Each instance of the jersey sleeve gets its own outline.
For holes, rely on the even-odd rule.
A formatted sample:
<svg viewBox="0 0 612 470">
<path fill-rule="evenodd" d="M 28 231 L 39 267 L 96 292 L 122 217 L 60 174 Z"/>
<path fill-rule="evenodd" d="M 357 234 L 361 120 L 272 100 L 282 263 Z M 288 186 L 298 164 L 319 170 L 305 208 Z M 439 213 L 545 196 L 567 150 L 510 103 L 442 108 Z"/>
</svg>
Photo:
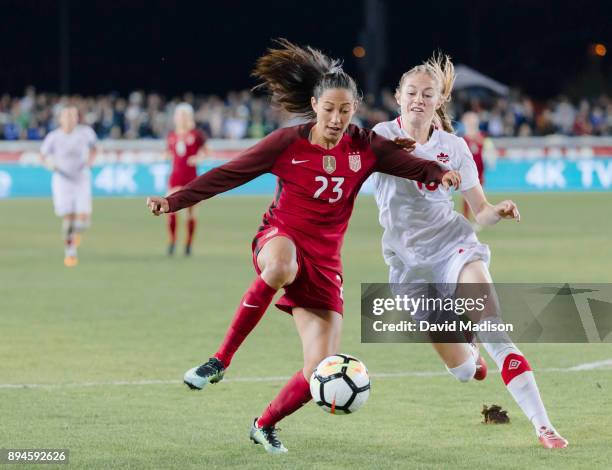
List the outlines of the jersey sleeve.
<svg viewBox="0 0 612 470">
<path fill-rule="evenodd" d="M 44 139 L 41 145 L 40 152 L 45 156 L 52 156 L 54 152 L 53 147 L 53 134 L 49 133 Z"/>
<path fill-rule="evenodd" d="M 440 183 L 443 175 L 448 171 L 444 169 L 435 162 L 417 157 L 400 147 L 392 141 L 385 138 L 377 134 L 373 131 L 370 131 L 370 147 L 376 156 L 377 160 L 374 170 L 380 172 L 421 182 L 426 184 L 431 182 Z"/>
<path fill-rule="evenodd" d="M 458 171 L 461 176 L 461 183 L 459 189 L 461 191 L 465 191 L 470 189 L 480 183 L 478 176 L 478 171 L 472 154 L 465 140 L 461 138 L 457 138 L 459 158 L 459 166 Z"/>
<path fill-rule="evenodd" d="M 293 139 L 293 133 L 286 129 L 279 129 L 246 150 L 230 161 L 203 174 L 186 185 L 182 190 L 178 191 L 167 197 L 171 213 L 193 205 L 202 200 L 208 199 L 216 195 L 238 187 L 271 170 L 278 156 L 282 154 Z"/>
<path fill-rule="evenodd" d="M 96 145 L 98 140 L 95 132 L 91 127 L 87 127 L 86 130 L 87 144 L 90 150 L 95 148 Z"/>
<path fill-rule="evenodd" d="M 90 149 L 93 149 L 97 144 L 98 140 L 97 136 L 95 132 L 92 128 L 88 128 L 88 137 L 89 145 Z"/>
</svg>

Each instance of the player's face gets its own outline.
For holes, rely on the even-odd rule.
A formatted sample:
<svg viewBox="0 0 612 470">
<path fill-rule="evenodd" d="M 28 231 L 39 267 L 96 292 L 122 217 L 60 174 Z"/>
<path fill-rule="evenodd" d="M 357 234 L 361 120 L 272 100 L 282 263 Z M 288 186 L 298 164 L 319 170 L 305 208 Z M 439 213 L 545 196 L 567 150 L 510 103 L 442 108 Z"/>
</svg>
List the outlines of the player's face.
<svg viewBox="0 0 612 470">
<path fill-rule="evenodd" d="M 416 127 L 427 127 L 431 125 L 436 110 L 440 105 L 440 94 L 435 80 L 425 73 L 415 73 L 407 77 L 402 85 L 397 101 L 401 108 L 402 118 Z"/>
<path fill-rule="evenodd" d="M 312 97 L 311 101 L 313 109 L 317 116 L 316 125 L 319 135 L 328 142 L 338 142 L 346 130 L 353 116 L 356 109 L 356 103 L 353 94 L 350 90 L 342 88 L 334 88 L 325 90 L 318 99 Z"/>
<path fill-rule="evenodd" d="M 193 124 L 193 118 L 190 112 L 183 109 L 177 109 L 174 114 L 174 123 L 177 130 L 185 131 L 190 129 L 194 127 Z"/>
<path fill-rule="evenodd" d="M 71 132 L 75 128 L 78 123 L 78 112 L 76 108 L 70 107 L 69 108 L 65 108 L 61 110 L 59 118 L 61 128 L 67 132 Z"/>
</svg>

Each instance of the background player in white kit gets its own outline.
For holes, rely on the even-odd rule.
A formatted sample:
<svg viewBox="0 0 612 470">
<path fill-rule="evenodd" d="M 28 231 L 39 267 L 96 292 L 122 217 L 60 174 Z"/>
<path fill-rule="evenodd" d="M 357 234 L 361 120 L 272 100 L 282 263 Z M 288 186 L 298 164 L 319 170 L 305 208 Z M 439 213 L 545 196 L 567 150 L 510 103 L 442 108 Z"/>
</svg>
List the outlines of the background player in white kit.
<svg viewBox="0 0 612 470">
<path fill-rule="evenodd" d="M 468 283 L 493 284 L 488 269 L 490 254 L 489 248 L 479 242 L 470 223 L 454 209 L 450 192 L 435 184 L 424 186 L 419 183 L 375 172 L 373 179 L 380 222 L 384 229 L 382 242 L 385 261 L 390 266 L 389 283 L 428 283 L 445 284 Z M 410 138 L 416 141 L 415 155 L 435 161 L 461 173 L 460 190 L 473 211 L 477 224 L 492 225 L 503 219 L 521 219 L 516 204 L 508 199 L 492 206 L 487 200 L 479 181 L 475 163 L 464 140 L 452 134 L 453 129 L 445 108 L 450 99 L 455 76 L 453 64 L 447 56 L 434 57 L 423 64 L 415 67 L 402 76 L 396 92 L 396 98 L 401 110 L 401 116 L 392 121 L 380 123 L 373 128 L 375 132 L 389 139 Z M 498 366 L 507 389 L 532 423 L 543 446 L 547 448 L 567 447 L 567 441 L 556 432 L 547 415 L 532 371 L 526 359 L 506 335 L 501 342 L 487 342 L 487 333 L 479 333 L 479 340 Z M 486 366 L 475 347 L 466 343 L 432 343 L 449 370 L 462 383 L 475 378 L 482 380 L 486 374 Z"/>
<path fill-rule="evenodd" d="M 52 182 L 52 189 L 54 209 L 57 216 L 62 217 L 62 233 L 65 245 L 65 253 L 64 264 L 70 268 L 78 263 L 77 250 L 80 234 L 90 226 L 92 208 L 91 197 L 91 174 L 90 167 L 95 156 L 97 138 L 95 133 L 90 127 L 78 124 L 78 112 L 75 106 L 67 106 L 61 109 L 59 116 L 60 127 L 48 134 L 41 146 L 41 152 L 47 166 L 53 171 Z"/>
</svg>

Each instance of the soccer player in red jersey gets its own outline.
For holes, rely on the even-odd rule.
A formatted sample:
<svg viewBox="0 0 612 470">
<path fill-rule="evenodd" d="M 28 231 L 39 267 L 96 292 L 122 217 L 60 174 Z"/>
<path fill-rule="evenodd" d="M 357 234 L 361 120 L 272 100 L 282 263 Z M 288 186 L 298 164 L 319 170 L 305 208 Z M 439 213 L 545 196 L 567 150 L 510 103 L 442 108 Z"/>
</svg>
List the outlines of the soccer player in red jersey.
<svg viewBox="0 0 612 470">
<path fill-rule="evenodd" d="M 197 177 L 197 165 L 199 158 L 207 154 L 206 139 L 202 132 L 195 128 L 194 113 L 192 106 L 187 103 L 181 103 L 175 108 L 174 117 L 175 130 L 169 133 L 167 137 L 167 150 L 172 158 L 172 170 L 169 178 L 168 189 L 169 195 L 179 190 Z M 185 255 L 190 256 L 191 248 L 196 226 L 195 207 L 187 207 L 187 232 L 185 248 Z M 177 214 L 171 213 L 167 218 L 169 236 L 168 255 L 173 255 L 175 250 L 177 223 Z"/>
<path fill-rule="evenodd" d="M 206 384 L 220 381 L 240 345 L 260 320 L 278 290 L 283 286 L 285 293 L 276 304 L 278 308 L 292 315 L 303 346 L 304 363 L 252 425 L 250 438 L 271 453 L 287 452 L 276 434 L 275 424 L 311 400 L 308 379 L 319 361 L 339 350 L 343 310 L 341 249 L 344 236 L 358 191 L 369 175 L 377 171 L 429 183 L 436 182 L 446 187 L 459 185 L 460 179 L 456 172 L 444 170 L 435 162 L 417 158 L 392 141 L 350 124 L 359 97 L 354 80 L 343 71 L 338 62 L 309 47 L 301 48 L 281 39 L 280 48 L 271 50 L 258 60 L 254 73 L 272 93 L 273 99 L 287 111 L 309 117 L 313 122 L 275 131 L 231 161 L 202 175 L 181 190 L 165 198 L 151 197 L 146 202 L 154 214 L 171 213 L 241 185 L 268 171 L 278 177 L 276 193 L 253 241 L 253 262 L 258 275 L 242 298 L 231 324 L 219 349 L 207 362 L 186 372 L 183 380 L 192 389 L 202 389 Z"/>
</svg>

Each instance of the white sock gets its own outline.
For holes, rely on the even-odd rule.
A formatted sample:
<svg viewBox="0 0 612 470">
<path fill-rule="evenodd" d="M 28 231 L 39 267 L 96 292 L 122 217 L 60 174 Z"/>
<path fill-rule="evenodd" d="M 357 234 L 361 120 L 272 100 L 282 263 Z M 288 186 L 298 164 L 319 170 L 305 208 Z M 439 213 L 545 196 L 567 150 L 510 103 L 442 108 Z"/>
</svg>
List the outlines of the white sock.
<svg viewBox="0 0 612 470">
<path fill-rule="evenodd" d="M 74 243 L 74 232 L 75 234 L 74 225 L 72 221 L 64 220 L 62 222 L 62 234 L 64 239 L 65 247 L 65 257 L 77 257 L 77 249 Z"/>
<path fill-rule="evenodd" d="M 77 250 L 76 245 L 72 244 L 70 245 L 66 245 L 65 250 L 65 257 L 77 257 Z"/>
<path fill-rule="evenodd" d="M 91 223 L 89 219 L 84 221 L 77 218 L 74 222 L 74 231 L 77 233 L 81 233 L 88 229 L 90 227 Z"/>
<path fill-rule="evenodd" d="M 452 368 L 446 367 L 449 372 L 454 376 L 461 382 L 468 382 L 473 378 L 476 371 L 476 363 L 474 358 L 472 354 L 470 354 L 470 357 L 463 363 L 456 367 Z"/>
<path fill-rule="evenodd" d="M 508 339 L 509 342 L 501 343 L 480 343 L 496 363 L 501 372 L 505 382 L 509 377 L 509 381 L 505 384 L 507 389 L 534 427 L 537 434 L 542 426 L 555 430 L 550 422 L 540 395 L 534 375 L 530 369 L 526 360 L 518 348 Z M 514 355 L 508 361 L 506 360 L 510 354 Z M 519 371 L 516 374 L 512 371 Z"/>
</svg>

